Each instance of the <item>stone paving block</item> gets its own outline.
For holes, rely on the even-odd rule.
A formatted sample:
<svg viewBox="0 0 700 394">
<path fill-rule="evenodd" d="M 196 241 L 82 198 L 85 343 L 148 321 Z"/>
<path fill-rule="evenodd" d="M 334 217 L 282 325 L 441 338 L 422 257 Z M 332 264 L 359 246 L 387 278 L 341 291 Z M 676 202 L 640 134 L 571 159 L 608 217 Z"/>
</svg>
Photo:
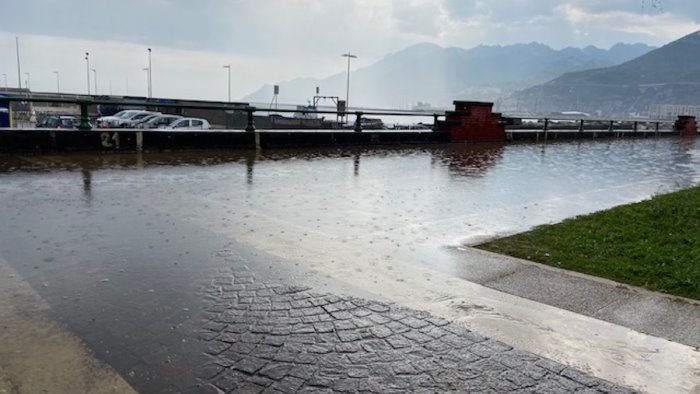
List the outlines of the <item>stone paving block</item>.
<svg viewBox="0 0 700 394">
<path fill-rule="evenodd" d="M 235 364 L 234 363 L 234 368 L 240 371 L 244 372 L 248 374 L 253 374 L 260 370 L 266 365 L 267 365 L 268 361 L 264 360 L 254 357 L 248 357 Z"/>
</svg>

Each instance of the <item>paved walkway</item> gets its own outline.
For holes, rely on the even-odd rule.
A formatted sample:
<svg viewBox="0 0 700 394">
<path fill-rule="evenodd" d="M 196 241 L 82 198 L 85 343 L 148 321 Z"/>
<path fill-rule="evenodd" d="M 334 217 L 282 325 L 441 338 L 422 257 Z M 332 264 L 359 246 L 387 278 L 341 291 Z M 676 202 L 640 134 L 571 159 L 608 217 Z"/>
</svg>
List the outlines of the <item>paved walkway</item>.
<svg viewBox="0 0 700 394">
<path fill-rule="evenodd" d="M 464 248 L 460 252 L 462 265 L 460 277 L 487 287 L 633 329 L 633 330 L 697 348 L 700 346 L 700 302 L 665 295 L 621 284 L 608 280 L 550 267 L 519 259 L 470 248 Z"/>
<path fill-rule="evenodd" d="M 369 392 L 377 393 L 432 392 L 450 391 L 484 393 L 507 392 L 530 393 L 629 393 L 633 392 L 552 361 L 484 337 L 443 319 L 392 304 L 327 294 L 315 294 L 308 288 L 257 282 L 248 269 L 221 273 L 204 291 L 211 303 L 200 336 L 207 344 L 208 362 L 198 369 L 202 392 L 220 393 Z"/>
</svg>

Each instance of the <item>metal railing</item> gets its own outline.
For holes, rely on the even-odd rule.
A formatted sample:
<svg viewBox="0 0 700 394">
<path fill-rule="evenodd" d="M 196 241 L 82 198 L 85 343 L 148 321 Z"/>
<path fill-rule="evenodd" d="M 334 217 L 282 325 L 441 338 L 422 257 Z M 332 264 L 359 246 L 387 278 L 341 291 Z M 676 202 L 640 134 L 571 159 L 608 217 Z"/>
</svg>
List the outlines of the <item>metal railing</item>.
<svg viewBox="0 0 700 394">
<path fill-rule="evenodd" d="M 437 131 L 438 117 L 444 117 L 445 113 L 437 113 L 402 111 L 376 111 L 370 110 L 342 111 L 310 109 L 283 109 L 261 108 L 249 105 L 248 103 L 201 102 L 192 101 L 180 102 L 173 100 L 151 99 L 118 99 L 102 98 L 94 96 L 79 96 L 75 98 L 58 97 L 35 95 L 9 95 L 0 97 L 0 102 L 20 102 L 43 103 L 72 104 L 80 107 L 80 122 L 77 128 L 81 130 L 92 130 L 89 115 L 89 107 L 96 105 L 124 106 L 133 107 L 159 107 L 185 109 L 239 111 L 247 113 L 247 120 L 245 128 L 245 132 L 256 132 L 254 114 L 259 113 L 291 113 L 314 114 L 332 114 L 341 117 L 355 116 L 353 130 L 360 133 L 363 129 L 362 122 L 363 116 L 388 116 L 433 117 L 433 131 Z"/>
</svg>

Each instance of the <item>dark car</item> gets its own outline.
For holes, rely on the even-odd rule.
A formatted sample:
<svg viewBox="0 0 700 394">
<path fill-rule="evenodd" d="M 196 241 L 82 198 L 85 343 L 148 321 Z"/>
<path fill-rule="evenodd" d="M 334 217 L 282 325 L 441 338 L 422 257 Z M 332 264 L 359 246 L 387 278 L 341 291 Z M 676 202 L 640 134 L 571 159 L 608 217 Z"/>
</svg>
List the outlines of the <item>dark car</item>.
<svg viewBox="0 0 700 394">
<path fill-rule="evenodd" d="M 151 119 L 146 122 L 138 124 L 136 127 L 139 128 L 151 129 L 152 128 L 164 128 L 172 123 L 177 120 L 183 117 L 176 115 L 160 115 Z"/>
<path fill-rule="evenodd" d="M 72 116 L 47 116 L 40 122 L 35 126 L 38 128 L 66 129 L 75 129 L 79 123 L 79 121 L 76 117 Z"/>
</svg>

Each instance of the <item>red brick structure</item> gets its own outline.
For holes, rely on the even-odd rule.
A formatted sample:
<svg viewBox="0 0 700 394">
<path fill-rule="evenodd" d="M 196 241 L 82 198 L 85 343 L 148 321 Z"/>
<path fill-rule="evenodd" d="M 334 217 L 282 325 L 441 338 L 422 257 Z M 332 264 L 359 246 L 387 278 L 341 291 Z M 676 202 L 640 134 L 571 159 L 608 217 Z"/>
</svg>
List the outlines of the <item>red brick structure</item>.
<svg viewBox="0 0 700 394">
<path fill-rule="evenodd" d="M 493 103 L 484 102 L 462 101 L 454 101 L 455 111 L 447 111 L 445 121 L 438 121 L 438 127 L 440 131 L 445 131 L 450 132 L 452 142 L 464 141 L 505 141 L 505 124 L 501 117 L 501 113 L 492 113 Z"/>
<path fill-rule="evenodd" d="M 682 136 L 697 136 L 697 124 L 695 116 L 686 116 L 680 115 L 674 124 L 674 129 L 680 131 Z"/>
</svg>

